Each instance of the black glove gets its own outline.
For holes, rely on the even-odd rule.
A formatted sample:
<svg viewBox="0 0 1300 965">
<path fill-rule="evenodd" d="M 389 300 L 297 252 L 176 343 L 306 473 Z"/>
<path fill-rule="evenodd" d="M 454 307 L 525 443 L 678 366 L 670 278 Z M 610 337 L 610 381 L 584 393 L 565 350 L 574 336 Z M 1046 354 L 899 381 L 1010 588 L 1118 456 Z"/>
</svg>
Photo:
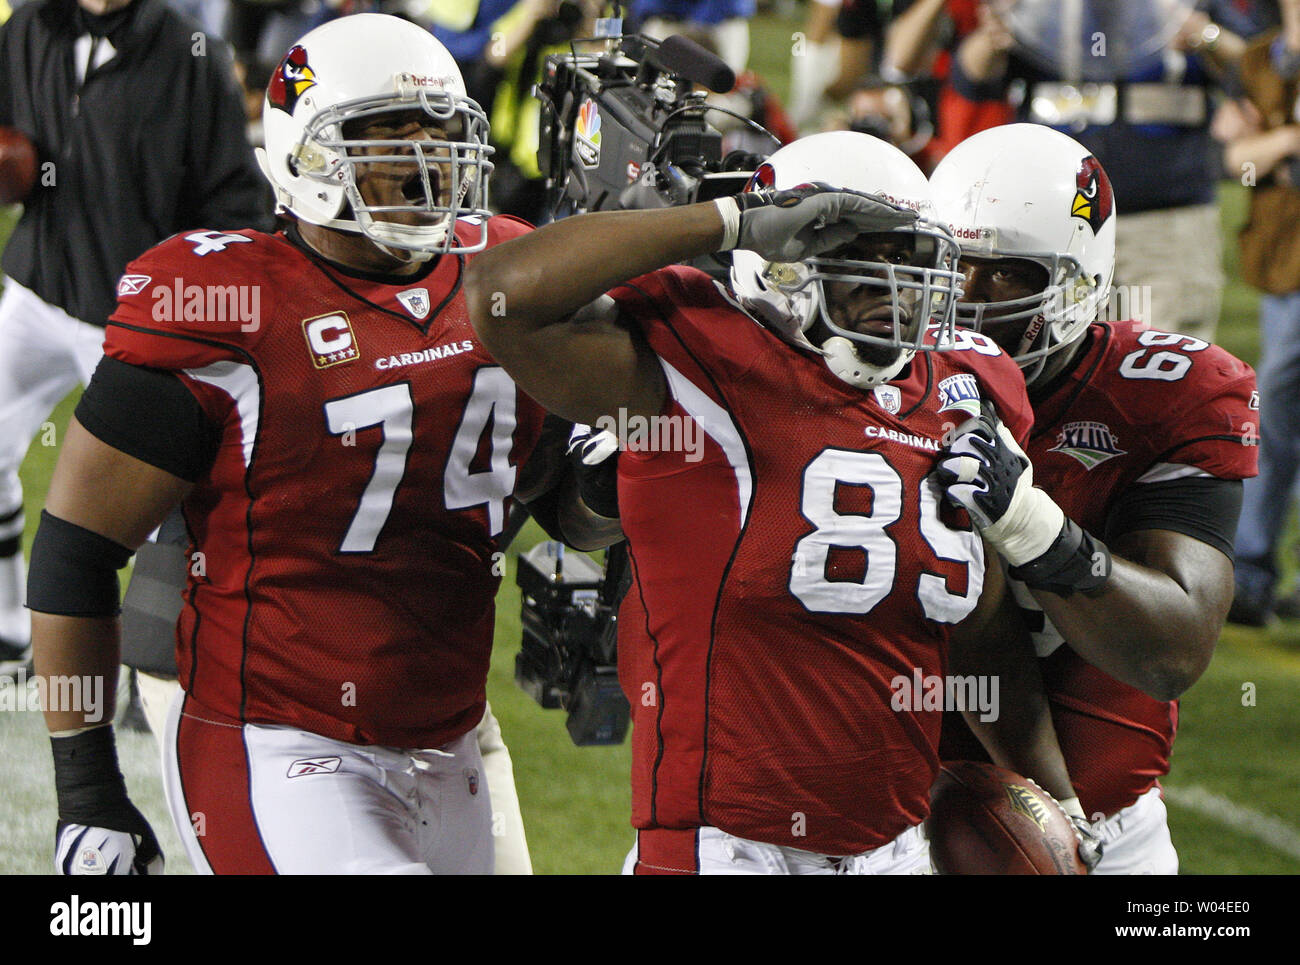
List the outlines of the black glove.
<svg viewBox="0 0 1300 965">
<path fill-rule="evenodd" d="M 1088 594 L 1100 594 L 1111 573 L 1111 557 L 1105 545 L 1069 519 L 1047 493 L 1033 486 L 1031 462 L 998 417 L 991 401 L 984 399 L 980 415 L 955 428 L 950 442 L 941 450 L 935 472 L 949 502 L 967 510 L 980 533 L 1011 564 L 1010 575 L 1029 586 L 1067 596 L 1076 589 Z"/>
<path fill-rule="evenodd" d="M 163 873 L 164 857 L 151 826 L 129 799 L 118 765 L 112 726 L 104 726 L 67 737 L 50 738 L 53 752 L 59 822 L 56 829 L 55 870 L 60 875 L 139 875 Z"/>
<path fill-rule="evenodd" d="M 751 191 L 715 200 L 725 224 L 722 251 L 738 248 L 754 251 L 767 261 L 798 262 L 830 251 L 865 233 L 882 232 L 912 224 L 919 217 L 916 212 L 864 193 L 838 189 L 820 182 L 780 191 L 768 190 Z"/>
</svg>

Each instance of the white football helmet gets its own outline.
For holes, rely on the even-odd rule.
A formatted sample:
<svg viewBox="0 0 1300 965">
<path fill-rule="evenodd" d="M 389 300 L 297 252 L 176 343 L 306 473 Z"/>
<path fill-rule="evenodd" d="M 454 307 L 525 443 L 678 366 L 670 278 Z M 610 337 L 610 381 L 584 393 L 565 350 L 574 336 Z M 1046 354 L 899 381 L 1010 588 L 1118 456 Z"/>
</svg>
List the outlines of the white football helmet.
<svg viewBox="0 0 1300 965">
<path fill-rule="evenodd" d="M 1113 281 L 1115 262 L 1116 210 L 1110 181 L 1095 156 L 1072 138 L 1051 128 L 1034 124 L 1013 124 L 988 129 L 966 139 L 945 156 L 930 178 L 935 207 L 958 241 L 964 256 L 989 259 L 1012 258 L 1034 262 L 1046 269 L 1047 287 L 1030 297 L 983 303 L 958 303 L 957 324 L 980 329 L 986 323 L 1025 320 L 1018 347 L 1007 347 L 1031 383 L 1042 371 L 1050 355 L 1078 341 L 1106 304 Z"/>
<path fill-rule="evenodd" d="M 742 307 L 791 343 L 823 354 L 833 373 L 851 384 L 865 388 L 890 380 L 921 350 L 952 348 L 955 304 L 960 291 L 957 244 L 945 228 L 935 221 L 926 177 L 901 150 L 876 137 L 856 132 L 838 131 L 809 135 L 781 148 L 759 167 L 747 190 L 766 188 L 785 190 L 814 181 L 868 193 L 919 212 L 921 217 L 912 225 L 893 230 L 906 238 L 913 252 L 910 265 L 822 256 L 794 264 L 767 262 L 752 251 L 734 251 L 730 285 Z M 892 308 L 891 330 L 877 334 L 846 328 L 835 323 L 828 308 L 825 284 L 845 282 L 886 291 Z M 876 366 L 863 360 L 855 350 L 855 342 L 900 348 L 896 361 Z M 807 337 L 817 321 L 833 334 L 816 346 Z"/>
<path fill-rule="evenodd" d="M 426 260 L 434 254 L 479 251 L 486 245 L 488 175 L 491 170 L 487 115 L 466 96 L 461 74 L 452 56 L 427 30 L 399 18 L 377 14 L 360 14 L 332 20 L 306 34 L 284 57 L 270 79 L 262 112 L 266 147 L 258 152 L 259 164 L 274 188 L 278 205 L 303 221 L 333 229 L 360 233 L 385 250 L 405 260 Z M 425 111 L 446 139 L 362 140 L 352 122 L 401 111 Z M 357 187 L 357 165 L 397 165 L 406 178 L 400 204 L 367 204 Z M 476 226 L 475 240 L 467 243 L 455 237 L 455 221 L 463 217 Z M 420 214 L 416 224 L 400 224 L 388 218 L 399 212 Z M 390 149 L 380 156 L 358 152 L 378 147 Z"/>
</svg>

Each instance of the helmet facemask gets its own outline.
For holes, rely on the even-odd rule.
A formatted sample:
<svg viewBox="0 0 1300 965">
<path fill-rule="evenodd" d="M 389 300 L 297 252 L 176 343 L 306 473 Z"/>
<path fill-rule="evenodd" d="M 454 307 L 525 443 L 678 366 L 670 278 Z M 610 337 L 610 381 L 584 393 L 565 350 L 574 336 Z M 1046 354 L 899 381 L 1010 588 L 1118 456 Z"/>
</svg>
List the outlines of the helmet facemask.
<svg viewBox="0 0 1300 965">
<path fill-rule="evenodd" d="M 311 118 L 288 159 L 291 171 L 303 177 L 342 187 L 354 221 L 346 222 L 346 211 L 335 221 L 335 226 L 356 230 L 389 254 L 404 261 L 421 261 L 442 253 L 470 253 L 484 249 L 487 239 L 489 154 L 487 117 L 473 101 L 442 91 L 400 89 L 397 94 L 360 97 L 327 107 Z M 438 134 L 432 137 L 379 139 L 360 137 L 361 132 L 380 117 L 410 113 L 413 123 L 427 117 Z M 382 172 L 383 165 L 394 167 L 388 178 L 401 181 L 401 194 L 368 202 L 359 186 L 371 172 Z M 454 234 L 457 219 L 474 219 L 478 236 L 464 243 Z"/>
<path fill-rule="evenodd" d="M 919 223 L 914 227 L 864 236 L 836 251 L 796 264 L 768 264 L 762 275 L 767 285 L 784 295 L 793 315 L 800 320 L 801 343 L 822 350 L 838 376 L 863 388 L 892 379 L 917 352 L 948 348 L 954 343 L 956 301 L 960 294 L 961 275 L 956 269 L 958 248 L 952 236 L 936 225 Z M 876 255 L 891 248 L 890 261 L 852 255 Z"/>
<path fill-rule="evenodd" d="M 993 247 L 973 249 L 967 245 L 964 255 L 991 260 L 1006 258 L 1033 263 L 1043 268 L 1049 282 L 1040 290 L 1018 298 L 979 302 L 960 302 L 956 307 L 956 321 L 959 326 L 988 334 L 996 340 L 1021 368 L 1028 385 L 1041 376 L 1054 354 L 1076 343 L 1099 312 L 1109 293 L 1100 289 L 1098 280 L 1085 274 L 1078 259 L 1067 253 L 1020 252 Z M 1023 326 L 1014 344 L 985 329 L 988 325 L 999 329 L 1023 321 Z"/>
</svg>

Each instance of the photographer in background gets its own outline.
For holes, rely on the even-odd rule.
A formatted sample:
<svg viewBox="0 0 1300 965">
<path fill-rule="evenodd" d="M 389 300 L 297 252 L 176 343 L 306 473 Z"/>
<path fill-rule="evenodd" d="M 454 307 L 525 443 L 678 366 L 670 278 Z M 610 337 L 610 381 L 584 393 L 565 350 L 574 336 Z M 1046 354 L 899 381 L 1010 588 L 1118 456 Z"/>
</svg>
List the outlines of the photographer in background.
<svg viewBox="0 0 1300 965">
<path fill-rule="evenodd" d="M 845 128 L 878 137 L 898 147 L 928 175 L 939 160 L 935 153 L 934 126 L 925 100 L 911 85 L 894 83 L 873 76 L 862 79 L 849 94 L 843 112 L 828 126 Z"/>
<path fill-rule="evenodd" d="M 1244 40 L 1219 22 L 1226 0 L 1202 3 L 1216 19 L 1184 2 L 1181 25 L 1167 19 L 1155 0 L 1131 0 L 1123 5 L 1085 0 L 1074 37 L 1067 44 L 1041 34 L 1044 24 L 1056 24 L 1057 11 L 1049 0 L 1012 5 L 981 5 L 978 26 L 961 41 L 953 60 L 953 86 L 959 94 L 973 102 L 1008 102 L 1016 106 L 1016 120 L 1042 124 L 1070 134 L 1089 149 L 1106 169 L 1124 206 L 1117 220 L 1116 287 L 1149 289 L 1150 310 L 1140 321 L 1160 329 L 1212 341 L 1219 317 L 1224 283 L 1216 186 L 1220 155 L 1210 133 L 1212 99 L 1244 50 Z M 1103 47 L 1095 47 L 1097 34 L 1108 39 Z"/>
<path fill-rule="evenodd" d="M 1274 602 L 1280 522 L 1288 516 L 1300 465 L 1300 416 L 1294 402 L 1300 395 L 1300 239 L 1294 228 L 1300 221 L 1300 42 L 1300 0 L 1281 0 L 1282 28 L 1254 40 L 1243 57 L 1239 73 L 1244 95 L 1239 131 L 1226 147 L 1225 162 L 1229 176 L 1241 176 L 1252 184 L 1249 218 L 1239 236 L 1242 276 L 1261 291 L 1260 312 L 1261 356 L 1258 367 L 1260 431 L 1259 476 L 1245 481 L 1242 511 L 1236 540 L 1235 597 L 1228 621 L 1249 626 L 1264 626 L 1275 611 L 1287 617 L 1300 616 L 1300 585 L 1285 599 Z"/>
</svg>

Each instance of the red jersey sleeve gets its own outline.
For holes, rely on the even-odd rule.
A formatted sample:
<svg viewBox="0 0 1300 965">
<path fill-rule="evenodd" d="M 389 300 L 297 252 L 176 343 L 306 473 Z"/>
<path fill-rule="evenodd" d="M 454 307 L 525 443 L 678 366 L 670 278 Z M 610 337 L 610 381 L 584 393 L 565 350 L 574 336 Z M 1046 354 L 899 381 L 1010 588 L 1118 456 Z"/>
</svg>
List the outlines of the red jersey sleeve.
<svg viewBox="0 0 1300 965">
<path fill-rule="evenodd" d="M 670 266 L 626 282 L 610 292 L 623 314 L 637 325 L 659 355 L 680 368 L 679 356 L 689 356 L 692 361 L 702 353 L 728 378 L 739 378 L 749 371 L 762 354 L 771 350 L 770 334 L 734 304 L 721 286 L 705 273 L 687 266 Z"/>
<path fill-rule="evenodd" d="M 174 371 L 203 366 L 226 360 L 244 360 L 240 347 L 257 339 L 261 329 L 263 309 L 267 300 L 275 297 L 274 291 L 252 267 L 253 249 L 266 245 L 270 238 L 253 231 L 226 233 L 205 231 L 173 236 L 129 263 L 118 284 L 118 305 L 107 323 L 104 350 L 107 356 L 133 364 Z"/>
<path fill-rule="evenodd" d="M 1111 344 L 1094 379 L 1117 415 L 1116 432 L 1126 429 L 1128 437 L 1139 440 L 1150 464 L 1135 481 L 1139 483 L 1159 481 L 1190 467 L 1220 479 L 1237 480 L 1256 475 L 1260 416 L 1255 374 L 1251 367 L 1218 346 L 1185 336 L 1148 330 L 1135 334 L 1120 327 L 1113 332 Z"/>
<path fill-rule="evenodd" d="M 1257 475 L 1258 444 L 1260 431 L 1259 399 L 1253 368 L 1216 346 L 1209 347 L 1193 369 L 1195 380 L 1189 394 L 1198 402 L 1176 420 L 1178 432 L 1164 439 L 1156 455 L 1156 464 L 1193 465 L 1218 479 L 1236 480 Z"/>
</svg>

